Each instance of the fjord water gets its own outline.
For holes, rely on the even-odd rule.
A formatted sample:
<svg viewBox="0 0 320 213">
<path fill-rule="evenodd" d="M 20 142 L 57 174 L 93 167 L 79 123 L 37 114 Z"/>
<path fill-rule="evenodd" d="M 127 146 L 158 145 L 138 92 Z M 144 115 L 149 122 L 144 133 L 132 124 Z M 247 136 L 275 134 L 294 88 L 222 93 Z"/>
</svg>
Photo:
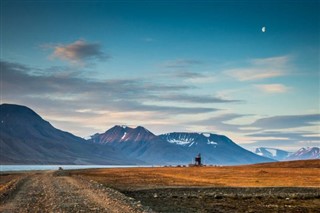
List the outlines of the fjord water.
<svg viewBox="0 0 320 213">
<path fill-rule="evenodd" d="M 84 169 L 103 168 L 124 168 L 143 167 L 151 167 L 153 166 L 143 165 L 0 165 L 0 172 L 17 171 L 30 171 L 49 170 L 58 170 L 60 166 L 61 167 L 64 169 L 68 170 L 79 169 Z"/>
</svg>

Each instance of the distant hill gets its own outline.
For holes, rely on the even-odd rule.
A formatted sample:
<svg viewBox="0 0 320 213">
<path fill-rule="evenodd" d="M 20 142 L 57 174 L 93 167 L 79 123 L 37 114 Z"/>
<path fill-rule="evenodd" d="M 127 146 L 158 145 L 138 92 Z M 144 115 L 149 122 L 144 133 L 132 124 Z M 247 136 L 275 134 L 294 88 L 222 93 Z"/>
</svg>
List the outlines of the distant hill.
<svg viewBox="0 0 320 213">
<path fill-rule="evenodd" d="M 55 128 L 48 122 L 44 120 L 36 113 L 32 110 L 24 106 L 8 104 L 2 104 L 0 107 L 0 128 L 0 143 L 1 151 L 0 160 L 1 164 L 129 164 L 142 163 L 139 161 L 129 159 L 111 147 L 89 143 L 85 140 L 81 138 Z"/>
<path fill-rule="evenodd" d="M 320 148 L 318 147 L 310 147 L 306 148 L 302 148 L 297 151 L 298 152 L 293 153 L 286 158 L 286 160 L 298 160 L 315 159 L 320 159 Z"/>
<path fill-rule="evenodd" d="M 255 153 L 258 155 L 266 157 L 280 161 L 285 159 L 293 152 L 290 152 L 278 149 L 273 148 L 259 147 L 260 148 L 256 148 Z"/>
<path fill-rule="evenodd" d="M 273 148 L 269 148 L 261 147 L 260 148 L 256 148 L 255 153 L 258 155 L 282 161 L 295 160 L 299 160 L 316 159 L 320 159 L 320 148 L 318 147 L 314 147 L 302 148 L 295 152 L 289 152 L 282 150 Z"/>
<path fill-rule="evenodd" d="M 135 128 L 131 128 L 126 126 L 114 126 L 114 127 L 101 134 L 96 134 L 88 141 L 116 148 L 130 157 L 154 164 L 190 164 L 198 153 L 201 153 L 205 164 L 221 164 L 225 165 L 236 164 L 248 164 L 262 162 L 269 162 L 275 160 L 259 156 L 242 148 L 225 136 L 206 133 L 170 133 L 157 136 L 143 127 L 139 126 Z"/>
</svg>

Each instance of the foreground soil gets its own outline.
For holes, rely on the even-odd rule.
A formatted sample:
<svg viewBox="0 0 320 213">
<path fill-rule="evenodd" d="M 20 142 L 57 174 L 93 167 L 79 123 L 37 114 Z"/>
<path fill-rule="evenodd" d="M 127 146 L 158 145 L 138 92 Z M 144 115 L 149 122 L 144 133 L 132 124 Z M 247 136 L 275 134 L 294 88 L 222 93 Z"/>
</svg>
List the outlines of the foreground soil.
<svg viewBox="0 0 320 213">
<path fill-rule="evenodd" d="M 71 177 L 66 172 L 44 172 L 40 173 L 34 173 L 15 175 L 13 179 L 4 183 L 2 182 L 0 194 L 1 200 L 0 212 L 28 212 L 32 213 L 37 212 L 111 212 L 122 213 L 129 212 L 135 213 L 148 211 L 143 209 L 141 204 L 112 189 L 104 187 L 93 181 L 88 181 L 84 179 Z M 3 179 L 7 179 L 6 175 L 2 175 Z"/>
<path fill-rule="evenodd" d="M 154 210 L 158 212 L 213 212 L 217 213 L 234 212 L 259 212 L 263 213 L 268 212 L 320 212 L 320 194 L 319 189 L 311 188 L 276 188 L 272 187 L 264 188 L 244 188 L 217 187 L 213 188 L 176 188 L 158 189 L 123 191 L 126 195 L 141 201 L 143 205 L 151 207 Z"/>
</svg>

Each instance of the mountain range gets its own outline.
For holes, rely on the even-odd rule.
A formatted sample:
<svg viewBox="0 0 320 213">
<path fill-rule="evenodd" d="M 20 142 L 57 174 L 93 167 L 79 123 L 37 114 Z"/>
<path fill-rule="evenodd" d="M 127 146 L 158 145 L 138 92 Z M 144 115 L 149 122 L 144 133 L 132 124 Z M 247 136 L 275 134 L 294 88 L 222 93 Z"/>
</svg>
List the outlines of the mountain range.
<svg viewBox="0 0 320 213">
<path fill-rule="evenodd" d="M 283 160 L 298 160 L 315 159 L 320 159 L 320 148 L 318 147 L 309 147 L 305 148 L 302 148 L 297 151 L 298 152 L 293 153 L 285 159 Z"/>
<path fill-rule="evenodd" d="M 134 128 L 123 126 L 115 126 L 103 133 L 99 134 L 94 134 L 90 139 L 86 140 L 54 127 L 29 108 L 24 106 L 9 104 L 2 104 L 0 107 L 1 132 L 0 130 L 0 146 L 1 150 L 0 161 L 1 164 L 102 164 L 106 165 L 153 164 L 161 165 L 172 164 L 186 164 L 191 163 L 197 154 L 201 153 L 204 164 L 216 164 L 225 165 L 248 164 L 276 161 L 269 156 L 262 154 L 257 155 L 242 148 L 226 136 L 208 133 L 174 132 L 160 135 L 156 135 L 145 128 L 141 126 Z"/>
<path fill-rule="evenodd" d="M 186 164 L 191 163 L 194 157 L 199 153 L 201 153 L 205 164 L 247 164 L 272 161 L 271 159 L 259 156 L 242 148 L 225 136 L 207 133 L 195 133 L 179 132 L 169 133 L 157 136 L 143 127 L 139 126 L 135 128 L 131 128 L 126 126 L 114 126 L 114 127 L 101 134 L 94 134 L 89 141 L 118 149 L 127 156 L 153 164 Z"/>
<path fill-rule="evenodd" d="M 256 148 L 255 153 L 258 155 L 273 159 L 280 161 L 300 160 L 313 159 L 320 159 L 320 148 L 318 147 L 312 147 L 302 148 L 295 152 L 289 152 L 282 150 L 273 148 L 259 147 L 260 148 Z"/>
</svg>

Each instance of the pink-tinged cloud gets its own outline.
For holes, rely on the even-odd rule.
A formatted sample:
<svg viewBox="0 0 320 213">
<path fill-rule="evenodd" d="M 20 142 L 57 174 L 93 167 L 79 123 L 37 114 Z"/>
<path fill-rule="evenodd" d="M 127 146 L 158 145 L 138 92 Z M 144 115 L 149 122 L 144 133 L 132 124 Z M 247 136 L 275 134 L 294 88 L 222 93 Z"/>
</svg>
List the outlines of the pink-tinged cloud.
<svg viewBox="0 0 320 213">
<path fill-rule="evenodd" d="M 280 84 L 257 84 L 259 85 L 255 85 L 255 87 L 262 91 L 266 93 L 286 93 L 289 89 L 290 91 L 290 88 L 284 85 Z"/>
<path fill-rule="evenodd" d="M 84 40 L 78 40 L 70 44 L 62 45 L 57 45 L 53 46 L 54 51 L 51 56 L 52 58 L 56 58 L 67 61 L 74 64 L 83 64 L 85 61 L 94 59 L 99 60 L 104 60 L 108 58 L 109 58 L 101 49 L 101 45 L 98 43 L 91 43 L 87 42 Z"/>
<path fill-rule="evenodd" d="M 287 75 L 289 67 L 288 69 L 289 56 L 283 56 L 279 57 L 273 57 L 269 58 L 257 59 L 250 60 L 247 66 L 239 68 L 232 69 L 225 71 L 226 74 L 240 81 L 249 81 L 266 79 L 280 76 Z"/>
</svg>

